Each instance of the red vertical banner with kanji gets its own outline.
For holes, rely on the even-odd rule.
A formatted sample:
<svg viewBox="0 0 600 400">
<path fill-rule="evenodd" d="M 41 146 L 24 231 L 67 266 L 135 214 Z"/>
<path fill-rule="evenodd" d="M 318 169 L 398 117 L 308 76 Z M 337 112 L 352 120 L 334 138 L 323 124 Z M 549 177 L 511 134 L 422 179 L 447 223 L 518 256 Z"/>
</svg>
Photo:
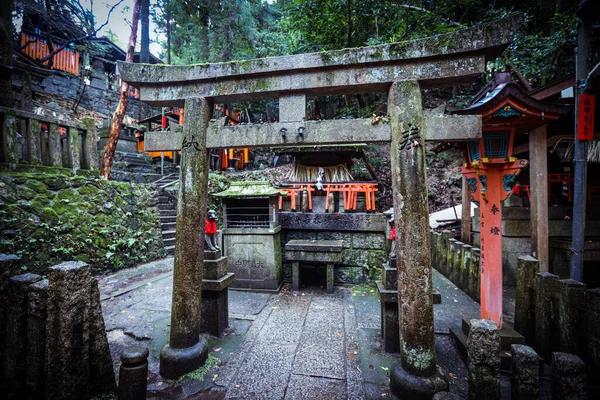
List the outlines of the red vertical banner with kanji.
<svg viewBox="0 0 600 400">
<path fill-rule="evenodd" d="M 594 140 L 594 126 L 595 104 L 595 95 L 585 94 L 580 94 L 579 97 L 578 120 L 578 127 L 577 138 L 580 140 Z"/>
</svg>

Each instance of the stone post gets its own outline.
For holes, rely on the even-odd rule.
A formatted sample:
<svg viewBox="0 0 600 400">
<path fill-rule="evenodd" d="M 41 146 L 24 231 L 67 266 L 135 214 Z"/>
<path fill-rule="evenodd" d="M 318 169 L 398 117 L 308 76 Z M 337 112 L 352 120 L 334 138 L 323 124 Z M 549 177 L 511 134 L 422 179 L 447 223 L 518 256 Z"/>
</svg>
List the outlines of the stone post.
<svg viewBox="0 0 600 400">
<path fill-rule="evenodd" d="M 461 254 L 461 264 L 460 271 L 458 277 L 458 287 L 462 290 L 466 292 L 470 295 L 469 290 L 469 277 L 470 265 L 472 261 L 472 246 L 467 244 L 463 244 Z"/>
<path fill-rule="evenodd" d="M 5 350 L 7 315 L 9 301 L 8 292 L 8 283 L 10 278 L 19 273 L 20 269 L 20 257 L 13 255 L 8 255 L 0 254 L 0 388 L 2 388 L 4 380 L 4 373 L 5 363 L 1 360 L 5 360 Z"/>
<path fill-rule="evenodd" d="M 79 130 L 74 127 L 69 127 L 68 132 L 68 137 L 67 141 L 68 145 L 68 155 L 71 168 L 74 174 L 80 169 L 81 162 L 80 161 L 79 138 Z"/>
<path fill-rule="evenodd" d="M 525 345 L 513 344 L 511 347 L 511 394 L 513 400 L 534 400 L 539 398 L 539 381 L 540 359 L 539 355 L 530 347 Z"/>
<path fill-rule="evenodd" d="M 592 289 L 587 291 L 588 307 L 588 361 L 590 364 L 590 373 L 597 374 L 594 376 L 600 376 L 600 288 Z"/>
<path fill-rule="evenodd" d="M 119 372 L 119 377 L 118 400 L 145 400 L 147 387 L 148 363 L 147 359 L 149 354 L 148 347 L 143 346 L 128 348 L 122 353 L 120 358 L 122 363 Z"/>
<path fill-rule="evenodd" d="M 46 388 L 46 398 L 75 399 L 90 398 L 89 335 L 88 322 L 90 301 L 89 290 L 89 284 L 91 276 L 88 266 L 81 262 L 66 262 L 50 268 L 46 327 L 48 360 L 47 365 L 48 374 Z"/>
<path fill-rule="evenodd" d="M 552 400 L 559 400 L 567 399 L 572 400 L 583 400 L 587 399 L 587 390 L 586 367 L 584 363 L 577 355 L 559 352 L 554 352 L 552 355 L 551 367 L 552 387 Z"/>
<path fill-rule="evenodd" d="M 0 163 L 16 164 L 19 162 L 18 158 L 17 135 L 18 118 L 10 113 L 11 112 L 4 111 L 3 120 L 0 133 L 2 136 L 2 147 L 0 150 Z"/>
<path fill-rule="evenodd" d="M 27 365 L 26 378 L 27 396 L 32 399 L 43 397 L 46 373 L 46 334 L 47 312 L 48 280 L 42 280 L 29 286 L 28 300 L 27 329 L 26 365 Z"/>
<path fill-rule="evenodd" d="M 472 248 L 472 261 L 470 266 L 469 277 L 469 282 L 470 292 L 469 294 L 475 301 L 480 302 L 480 256 L 481 256 L 479 248 Z"/>
<path fill-rule="evenodd" d="M 396 249 L 398 273 L 398 290 L 400 325 L 400 360 L 395 363 L 390 374 L 390 387 L 393 394 L 401 398 L 429 399 L 437 392 L 447 390 L 448 384 L 445 374 L 437 364 L 434 344 L 431 253 L 428 217 L 428 208 L 426 174 L 425 143 L 421 134 L 422 120 L 421 92 L 418 82 L 414 81 L 393 82 L 388 95 L 388 112 L 392 129 L 391 158 L 392 184 L 394 195 L 394 210 L 396 234 Z"/>
<path fill-rule="evenodd" d="M 50 160 L 51 166 L 58 167 L 62 167 L 62 158 L 61 143 L 60 136 L 59 125 L 55 123 L 51 123 L 49 127 L 49 140 Z"/>
<path fill-rule="evenodd" d="M 5 381 L 9 388 L 8 392 L 8 398 L 22 398 L 24 394 L 26 374 L 26 354 L 28 294 L 29 286 L 42 278 L 36 274 L 28 273 L 11 277 L 7 286 L 8 297 L 11 306 L 7 308 L 7 318 L 5 348 L 5 358 L 2 360 L 5 368 L 4 373 Z"/>
<path fill-rule="evenodd" d="M 208 153 L 206 147 L 206 132 L 211 113 L 210 105 L 205 98 L 190 98 L 185 101 L 185 120 L 183 136 L 176 228 L 176 242 L 174 264 L 170 342 L 163 347 L 160 354 L 160 373 L 164 378 L 173 379 L 196 369 L 204 363 L 208 354 L 208 346 L 206 340 L 200 336 L 203 268 L 204 260 L 204 234 L 208 184 Z"/>
<path fill-rule="evenodd" d="M 97 144 L 99 138 L 96 126 L 94 119 L 90 118 L 84 118 L 82 122 L 86 128 L 86 131 L 83 140 L 82 147 L 84 154 L 84 165 L 91 170 L 98 170 L 100 162 Z"/>
<path fill-rule="evenodd" d="M 536 281 L 536 276 L 539 271 L 539 261 L 530 256 L 523 256 L 518 258 L 517 269 L 517 280 L 514 328 L 525 337 L 527 344 L 533 344 L 535 340 L 535 304 L 536 302 L 534 289 Z"/>
<path fill-rule="evenodd" d="M 496 400 L 501 398 L 500 377 L 500 332 L 495 322 L 487 319 L 472 319 L 470 322 L 470 329 L 467 342 L 468 362 L 469 399 L 475 400 L 477 399 Z"/>
<path fill-rule="evenodd" d="M 536 303 L 535 342 L 537 351 L 545 360 L 549 360 L 552 352 L 558 343 L 558 327 L 555 310 L 558 276 L 547 272 L 537 273 L 536 282 Z"/>
<path fill-rule="evenodd" d="M 581 354 L 585 353 L 585 349 L 579 347 L 579 337 L 583 334 L 580 331 L 586 316 L 584 310 L 586 307 L 586 285 L 580 282 L 570 279 L 558 280 L 557 292 L 558 294 L 558 313 L 559 335 L 559 347 L 560 351 L 568 353 Z"/>
<path fill-rule="evenodd" d="M 28 163 L 37 165 L 42 164 L 41 137 L 41 121 L 34 119 L 28 119 L 28 130 L 27 139 L 28 143 L 27 145 L 29 149 L 28 154 L 29 159 L 27 161 Z"/>
</svg>

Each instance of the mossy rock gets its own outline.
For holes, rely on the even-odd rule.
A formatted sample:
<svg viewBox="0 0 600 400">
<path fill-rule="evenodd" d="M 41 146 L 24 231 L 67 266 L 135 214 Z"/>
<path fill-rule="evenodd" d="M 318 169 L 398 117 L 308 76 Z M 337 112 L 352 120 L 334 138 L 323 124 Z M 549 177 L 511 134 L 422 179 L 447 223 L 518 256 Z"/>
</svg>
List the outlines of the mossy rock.
<svg viewBox="0 0 600 400">
<path fill-rule="evenodd" d="M 65 189 L 70 186 L 70 183 L 67 177 L 61 176 L 55 176 L 51 177 L 47 177 L 45 180 L 45 184 L 49 187 L 48 188 L 55 191 Z"/>
<path fill-rule="evenodd" d="M 57 197 L 54 201 L 52 208 L 56 213 L 59 216 L 64 214 L 71 206 L 71 205 L 61 200 Z"/>
<path fill-rule="evenodd" d="M 49 224 L 55 224 L 58 222 L 59 218 L 58 214 L 51 208 L 49 207 L 44 207 L 39 214 L 41 220 Z"/>
<path fill-rule="evenodd" d="M 46 193 L 48 189 L 44 183 L 38 180 L 33 179 L 29 179 L 25 184 L 28 188 L 38 193 L 43 194 L 41 193 Z"/>
<path fill-rule="evenodd" d="M 37 193 L 29 188 L 25 187 L 20 189 L 19 194 L 22 199 L 29 200 L 33 199 L 37 194 Z"/>
<path fill-rule="evenodd" d="M 96 185 L 89 183 L 87 183 L 78 188 L 78 192 L 83 196 L 87 196 L 85 197 L 96 195 L 99 191 L 98 187 Z"/>
<path fill-rule="evenodd" d="M 38 195 L 32 201 L 32 206 L 35 210 L 39 210 L 45 207 L 51 206 L 50 205 L 50 201 L 47 196 L 43 195 Z"/>
<path fill-rule="evenodd" d="M 86 177 L 80 176 L 76 176 L 72 178 L 71 179 L 71 186 L 74 188 L 78 188 L 86 184 L 88 180 Z"/>
<path fill-rule="evenodd" d="M 27 176 L 23 175 L 17 175 L 15 176 L 14 177 L 14 183 L 18 184 L 19 185 L 23 184 L 28 180 Z"/>
<path fill-rule="evenodd" d="M 59 191 L 57 197 L 61 200 L 71 203 L 77 202 L 82 200 L 82 196 L 76 191 L 72 189 L 65 189 L 67 190 L 63 190 Z"/>
</svg>

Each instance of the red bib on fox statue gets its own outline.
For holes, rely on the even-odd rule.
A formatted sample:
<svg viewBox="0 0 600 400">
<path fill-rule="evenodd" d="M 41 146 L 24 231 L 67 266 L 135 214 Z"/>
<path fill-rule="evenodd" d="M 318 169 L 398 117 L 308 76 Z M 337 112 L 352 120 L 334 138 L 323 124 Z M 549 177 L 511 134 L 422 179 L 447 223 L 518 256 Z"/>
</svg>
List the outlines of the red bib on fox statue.
<svg viewBox="0 0 600 400">
<path fill-rule="evenodd" d="M 216 221 L 215 221 L 208 218 L 205 221 L 205 234 L 214 235 L 217 233 L 217 226 Z"/>
</svg>

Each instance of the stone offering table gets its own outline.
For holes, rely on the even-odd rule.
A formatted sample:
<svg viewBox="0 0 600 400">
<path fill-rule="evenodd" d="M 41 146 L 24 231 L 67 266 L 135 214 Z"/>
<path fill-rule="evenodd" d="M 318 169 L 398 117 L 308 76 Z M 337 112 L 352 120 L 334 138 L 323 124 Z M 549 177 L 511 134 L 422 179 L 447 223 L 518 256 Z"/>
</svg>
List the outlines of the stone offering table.
<svg viewBox="0 0 600 400">
<path fill-rule="evenodd" d="M 311 241 L 303 240 L 292 240 L 285 244 L 285 260 L 294 262 L 292 268 L 293 290 L 298 292 L 300 285 L 300 277 L 299 268 L 300 262 L 313 263 L 324 263 L 327 267 L 327 293 L 333 293 L 334 273 L 334 264 L 338 264 L 342 262 L 342 254 L 343 240 L 315 240 Z"/>
</svg>

